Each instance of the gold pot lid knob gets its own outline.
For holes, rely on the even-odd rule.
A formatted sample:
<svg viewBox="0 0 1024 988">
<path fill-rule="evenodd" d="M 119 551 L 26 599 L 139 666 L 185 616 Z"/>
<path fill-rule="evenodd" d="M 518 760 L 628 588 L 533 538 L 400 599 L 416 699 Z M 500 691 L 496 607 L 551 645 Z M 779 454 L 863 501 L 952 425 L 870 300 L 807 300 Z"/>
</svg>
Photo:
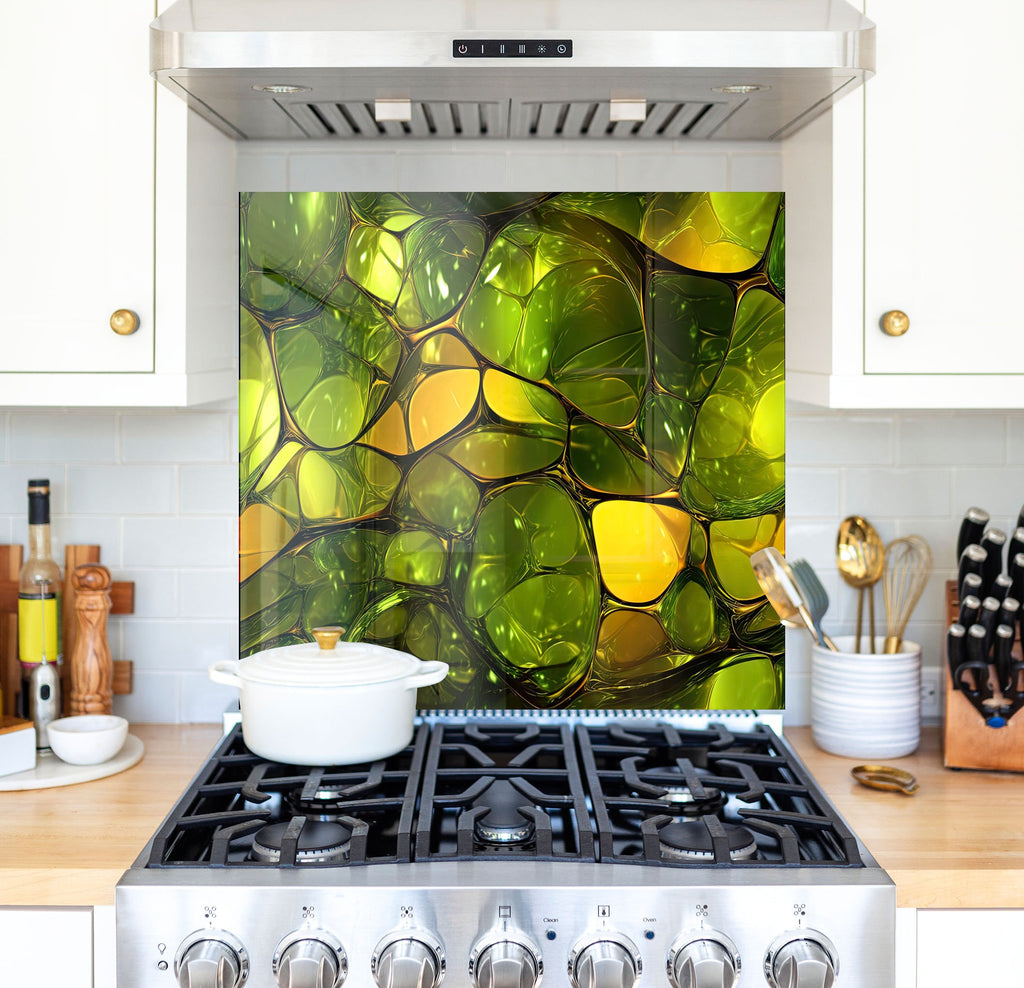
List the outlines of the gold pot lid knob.
<svg viewBox="0 0 1024 988">
<path fill-rule="evenodd" d="M 110 316 L 110 327 L 116 334 L 124 336 L 131 335 L 139 328 L 140 322 L 138 315 L 130 309 L 118 309 Z"/>
<path fill-rule="evenodd" d="M 883 314 L 881 321 L 881 328 L 887 335 L 895 337 L 901 336 L 908 331 L 910 324 L 909 316 L 904 312 L 900 310 L 890 310 Z"/>
<path fill-rule="evenodd" d="M 326 651 L 334 650 L 338 641 L 345 631 L 344 627 L 338 626 L 324 626 L 313 629 L 312 633 L 320 649 Z"/>
</svg>

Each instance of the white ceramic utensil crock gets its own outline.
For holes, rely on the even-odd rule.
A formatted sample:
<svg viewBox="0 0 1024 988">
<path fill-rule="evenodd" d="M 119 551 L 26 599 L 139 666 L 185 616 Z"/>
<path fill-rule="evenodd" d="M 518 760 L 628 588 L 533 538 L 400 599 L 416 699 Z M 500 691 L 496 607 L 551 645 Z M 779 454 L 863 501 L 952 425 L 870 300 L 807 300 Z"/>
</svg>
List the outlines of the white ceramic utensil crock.
<svg viewBox="0 0 1024 988">
<path fill-rule="evenodd" d="M 267 759 L 296 765 L 325 766 L 361 763 L 392 755 L 408 745 L 413 733 L 417 688 L 438 683 L 448 674 L 448 664 L 438 661 L 424 662 L 405 652 L 366 643 L 343 642 L 324 648 L 315 643 L 292 645 L 263 651 L 237 661 L 227 660 L 212 664 L 207 672 L 213 681 L 239 688 L 243 739 L 253 752 Z"/>
</svg>

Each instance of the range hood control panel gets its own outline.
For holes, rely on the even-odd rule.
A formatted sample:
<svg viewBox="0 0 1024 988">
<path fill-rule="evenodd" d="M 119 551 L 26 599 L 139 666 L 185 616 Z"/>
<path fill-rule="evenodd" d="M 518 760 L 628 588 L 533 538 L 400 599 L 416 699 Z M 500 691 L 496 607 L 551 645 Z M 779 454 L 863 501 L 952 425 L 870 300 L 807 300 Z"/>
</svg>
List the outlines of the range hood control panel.
<svg viewBox="0 0 1024 988">
<path fill-rule="evenodd" d="M 518 58 L 522 57 L 539 58 L 571 58 L 573 54 L 573 42 L 569 39 L 550 39 L 534 40 L 516 39 L 494 40 L 470 39 L 455 39 L 452 43 L 452 53 L 454 58 Z"/>
</svg>

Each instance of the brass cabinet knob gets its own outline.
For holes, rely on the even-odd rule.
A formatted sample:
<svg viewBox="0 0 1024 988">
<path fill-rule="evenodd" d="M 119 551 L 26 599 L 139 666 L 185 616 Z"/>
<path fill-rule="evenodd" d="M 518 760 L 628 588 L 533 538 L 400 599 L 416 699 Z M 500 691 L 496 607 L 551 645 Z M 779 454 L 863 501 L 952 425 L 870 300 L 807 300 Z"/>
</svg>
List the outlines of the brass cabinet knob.
<svg viewBox="0 0 1024 988">
<path fill-rule="evenodd" d="M 130 309 L 118 309 L 110 316 L 110 327 L 116 334 L 124 336 L 133 334 L 139 327 L 140 323 L 138 315 Z"/>
<path fill-rule="evenodd" d="M 908 331 L 910 324 L 909 316 L 905 312 L 898 310 L 892 310 L 883 314 L 880 325 L 883 331 L 888 335 L 895 337 L 901 336 Z"/>
</svg>

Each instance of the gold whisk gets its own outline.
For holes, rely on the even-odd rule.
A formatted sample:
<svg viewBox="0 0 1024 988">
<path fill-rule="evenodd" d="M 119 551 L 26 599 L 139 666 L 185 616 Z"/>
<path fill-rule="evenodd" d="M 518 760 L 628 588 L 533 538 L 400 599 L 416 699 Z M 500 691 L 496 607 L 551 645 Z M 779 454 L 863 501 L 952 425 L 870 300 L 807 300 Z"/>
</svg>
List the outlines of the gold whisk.
<svg viewBox="0 0 1024 988">
<path fill-rule="evenodd" d="M 883 651 L 887 654 L 894 654 L 900 651 L 904 634 L 912 613 L 922 595 L 931 571 L 932 563 L 932 553 L 925 539 L 916 535 L 912 535 L 894 540 L 885 548 L 885 561 L 882 582 L 887 624 L 887 631 Z"/>
</svg>

